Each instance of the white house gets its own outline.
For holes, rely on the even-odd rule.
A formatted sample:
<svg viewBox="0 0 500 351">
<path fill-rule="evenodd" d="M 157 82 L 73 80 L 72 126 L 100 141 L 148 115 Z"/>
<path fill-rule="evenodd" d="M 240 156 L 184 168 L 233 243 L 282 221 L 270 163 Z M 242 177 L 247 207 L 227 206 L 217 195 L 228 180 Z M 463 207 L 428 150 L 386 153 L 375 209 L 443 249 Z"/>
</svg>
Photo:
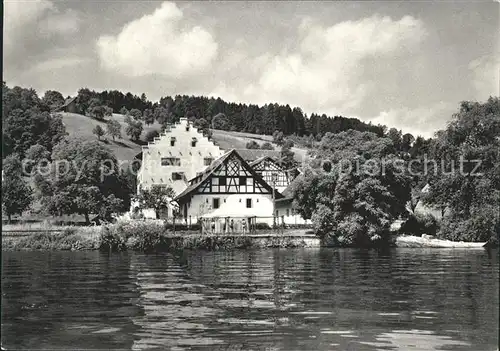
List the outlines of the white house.
<svg viewBox="0 0 500 351">
<path fill-rule="evenodd" d="M 297 213 L 296 209 L 294 208 L 293 201 L 293 196 L 292 189 L 296 182 L 300 180 L 305 175 L 299 174 L 282 193 L 283 198 L 276 200 L 276 216 L 282 219 L 285 224 L 290 225 L 308 225 L 312 224 L 312 221 L 303 219 L 301 215 Z"/>
<path fill-rule="evenodd" d="M 253 221 L 272 224 L 274 204 L 273 199 L 273 188 L 263 180 L 261 176 L 242 158 L 236 150 L 231 150 L 215 161 L 210 167 L 190 181 L 190 186 L 177 196 L 175 200 L 179 205 L 181 215 L 187 222 L 195 223 L 201 218 L 213 218 L 226 219 L 231 218 L 239 221 L 245 218 L 248 224 L 251 217 L 258 217 Z M 283 197 L 278 191 L 274 195 L 275 200 Z"/>
<path fill-rule="evenodd" d="M 177 195 L 187 188 L 189 184 L 188 180 L 194 178 L 198 173 L 202 172 L 211 165 L 214 160 L 218 158 L 225 153 L 220 147 L 216 145 L 199 131 L 185 118 L 181 118 L 179 122 L 169 127 L 157 138 L 152 142 L 142 148 L 142 160 L 140 169 L 137 176 L 137 189 L 138 193 L 143 189 L 149 189 L 153 186 L 171 186 Z M 145 217 L 155 218 L 155 213 L 152 209 L 143 211 Z"/>
</svg>

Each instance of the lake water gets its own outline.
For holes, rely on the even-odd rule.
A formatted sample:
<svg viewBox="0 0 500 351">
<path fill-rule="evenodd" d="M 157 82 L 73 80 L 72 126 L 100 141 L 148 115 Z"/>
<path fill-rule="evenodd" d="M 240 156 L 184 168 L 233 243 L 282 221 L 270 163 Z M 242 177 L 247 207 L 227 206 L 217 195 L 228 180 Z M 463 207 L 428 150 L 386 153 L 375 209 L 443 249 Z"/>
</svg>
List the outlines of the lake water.
<svg viewBox="0 0 500 351">
<path fill-rule="evenodd" d="M 2 252 L 2 346 L 7 349 L 141 349 L 283 350 L 496 350 L 498 345 L 499 267 L 497 251 L 432 250 L 428 249 L 396 249 L 385 252 L 354 250 L 315 249 L 271 250 L 216 252 L 188 252 L 181 255 L 163 254 L 105 254 L 97 252 Z"/>
</svg>

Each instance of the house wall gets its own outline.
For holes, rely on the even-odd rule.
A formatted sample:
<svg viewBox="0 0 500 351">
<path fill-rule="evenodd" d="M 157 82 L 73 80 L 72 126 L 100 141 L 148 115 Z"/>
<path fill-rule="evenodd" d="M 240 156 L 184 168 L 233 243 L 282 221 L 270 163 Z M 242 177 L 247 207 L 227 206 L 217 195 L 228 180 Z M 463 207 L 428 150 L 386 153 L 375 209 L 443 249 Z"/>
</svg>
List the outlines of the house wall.
<svg viewBox="0 0 500 351">
<path fill-rule="evenodd" d="M 281 218 L 283 218 L 285 224 L 292 225 L 297 225 L 312 224 L 312 221 L 303 219 L 301 215 L 297 214 L 293 208 L 293 204 L 292 201 L 286 201 L 284 202 L 278 202 L 276 208 L 276 216 Z"/>
<path fill-rule="evenodd" d="M 194 194 L 187 206 L 187 220 L 191 215 L 191 223 L 196 223 L 198 218 L 204 216 L 233 217 L 266 217 L 268 218 L 257 219 L 257 222 L 264 222 L 270 224 L 273 222 L 273 202 L 271 194 Z M 219 198 L 219 209 L 214 209 L 212 205 L 214 198 Z M 246 208 L 246 199 L 252 199 L 252 208 Z M 179 212 L 184 216 L 184 208 L 182 204 Z"/>
<path fill-rule="evenodd" d="M 196 176 L 197 173 L 205 170 L 208 166 L 204 164 L 204 158 L 209 157 L 215 160 L 224 154 L 224 150 L 217 146 L 189 123 L 186 118 L 181 118 L 179 123 L 172 126 L 147 146 L 142 147 L 143 156 L 141 166 L 137 176 L 137 191 L 139 194 L 140 189 L 150 189 L 152 185 L 167 185 L 173 188 L 176 194 L 180 193 L 189 185 L 187 181 Z M 180 158 L 180 166 L 173 165 L 163 166 L 160 160 L 165 157 Z M 181 180 L 176 180 L 172 179 L 172 172 L 184 172 L 185 178 Z M 143 213 L 146 218 L 155 218 L 155 211 L 151 209 L 144 209 Z M 192 137 L 196 137 L 197 141 L 196 146 L 191 145 Z M 176 137 L 175 146 L 171 146 L 171 137 Z M 172 212 L 170 208 L 164 215 L 172 216 Z M 189 124 L 189 131 L 185 130 Z"/>
<path fill-rule="evenodd" d="M 72 102 L 66 106 L 65 110 L 67 111 L 65 112 L 73 113 L 77 113 L 76 102 L 74 101 Z"/>
<path fill-rule="evenodd" d="M 170 185 L 177 195 L 181 192 L 188 186 L 188 180 L 196 176 L 197 172 L 201 172 L 207 168 L 204 162 L 204 158 L 209 157 L 215 160 L 225 153 L 219 146 L 217 146 L 189 123 L 186 118 L 181 118 L 180 123 L 172 126 L 170 130 L 163 133 L 153 142 L 149 143 L 147 147 L 143 147 L 143 156 L 141 168 L 138 174 L 138 189 L 148 189 L 153 185 Z M 165 157 L 174 157 L 180 159 L 180 166 L 173 165 L 163 166 L 160 160 Z M 176 180 L 172 179 L 172 172 L 184 172 L 185 178 L 181 180 Z M 195 147 L 191 146 L 192 137 L 197 137 L 197 142 Z M 175 137 L 176 141 L 173 147 L 170 143 L 171 137 Z M 190 125 L 189 131 L 185 131 L 188 125 Z"/>
</svg>

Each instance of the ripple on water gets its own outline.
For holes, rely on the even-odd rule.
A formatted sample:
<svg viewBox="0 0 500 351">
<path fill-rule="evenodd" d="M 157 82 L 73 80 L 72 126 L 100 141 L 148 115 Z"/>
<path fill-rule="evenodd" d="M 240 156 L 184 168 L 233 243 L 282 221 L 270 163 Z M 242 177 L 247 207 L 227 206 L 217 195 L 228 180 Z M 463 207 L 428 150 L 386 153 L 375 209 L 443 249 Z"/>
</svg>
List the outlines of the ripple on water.
<svg viewBox="0 0 500 351">
<path fill-rule="evenodd" d="M 444 347 L 448 348 L 452 346 L 456 349 L 456 346 L 470 347 L 472 345 L 466 342 L 455 340 L 448 336 L 444 336 L 438 335 L 431 331 L 425 330 L 395 330 L 388 333 L 383 333 L 376 337 L 377 342 L 385 342 L 398 349 L 405 350 L 409 349 L 419 351 L 423 351 L 441 349 Z"/>
</svg>

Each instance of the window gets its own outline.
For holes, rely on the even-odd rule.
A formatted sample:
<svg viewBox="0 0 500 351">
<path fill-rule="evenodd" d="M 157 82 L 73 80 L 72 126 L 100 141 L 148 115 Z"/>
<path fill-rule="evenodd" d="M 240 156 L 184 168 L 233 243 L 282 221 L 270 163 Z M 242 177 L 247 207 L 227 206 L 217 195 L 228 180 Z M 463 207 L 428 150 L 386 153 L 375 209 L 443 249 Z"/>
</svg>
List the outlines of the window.
<svg viewBox="0 0 500 351">
<path fill-rule="evenodd" d="M 197 138 L 193 137 L 191 142 L 191 146 L 194 147 L 195 147 L 197 142 Z"/>
<path fill-rule="evenodd" d="M 182 172 L 173 172 L 172 175 L 172 179 L 175 180 L 182 180 L 184 177 L 184 173 Z"/>
<path fill-rule="evenodd" d="M 219 208 L 220 202 L 219 198 L 214 198 L 213 201 L 213 209 L 215 209 Z"/>
<path fill-rule="evenodd" d="M 175 146 L 176 138 L 175 137 L 171 137 L 170 142 L 171 146 Z"/>
<path fill-rule="evenodd" d="M 290 216 L 289 209 L 286 209 L 286 215 L 288 218 L 289 214 Z"/>
<path fill-rule="evenodd" d="M 246 177 L 239 177 L 239 185 L 246 185 Z"/>
<path fill-rule="evenodd" d="M 246 201 L 246 208 L 252 208 L 252 200 L 251 198 L 247 198 Z"/>
<path fill-rule="evenodd" d="M 226 185 L 226 178 L 224 177 L 219 177 L 219 185 Z"/>
<path fill-rule="evenodd" d="M 205 157 L 207 158 L 204 158 L 204 165 L 206 166 L 210 166 L 213 161 L 213 158 L 209 157 Z"/>
<path fill-rule="evenodd" d="M 190 129 L 190 127 L 189 123 L 186 127 L 186 131 L 189 131 Z"/>
<path fill-rule="evenodd" d="M 179 166 L 181 165 L 181 161 L 180 158 L 171 157 L 167 157 L 165 158 L 161 158 L 161 165 L 164 166 Z"/>
<path fill-rule="evenodd" d="M 279 217 L 279 210 L 276 210 L 276 216 Z"/>
</svg>

